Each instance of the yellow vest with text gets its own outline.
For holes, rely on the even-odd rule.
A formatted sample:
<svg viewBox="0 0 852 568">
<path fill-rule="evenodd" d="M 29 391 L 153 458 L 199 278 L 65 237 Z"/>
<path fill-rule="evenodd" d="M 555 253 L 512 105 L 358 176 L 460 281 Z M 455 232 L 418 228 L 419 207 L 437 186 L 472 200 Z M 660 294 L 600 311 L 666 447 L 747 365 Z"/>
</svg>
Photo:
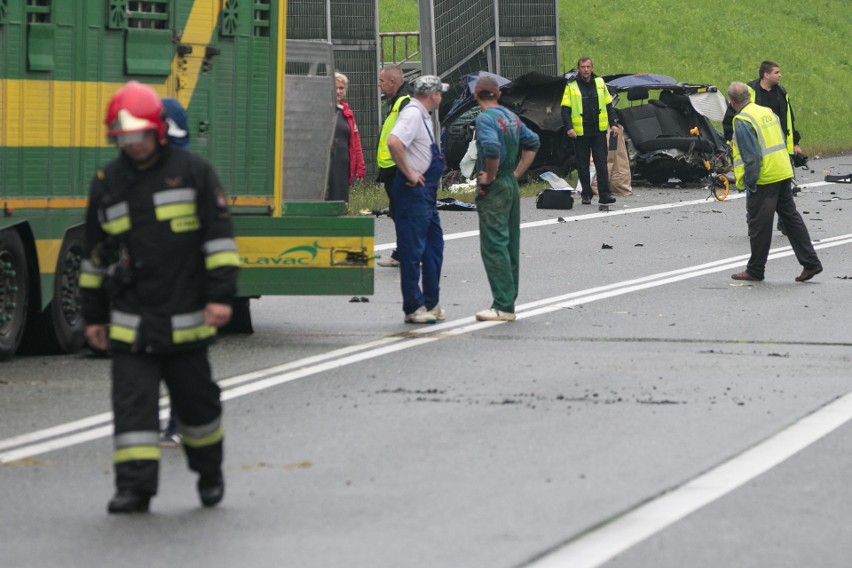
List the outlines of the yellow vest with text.
<svg viewBox="0 0 852 568">
<path fill-rule="evenodd" d="M 578 136 L 584 136 L 583 119 L 583 105 L 581 92 L 577 83 L 580 79 L 567 82 L 563 95 L 561 105 L 570 107 L 572 127 Z M 609 120 L 606 105 L 612 102 L 612 100 L 605 83 L 601 77 L 595 77 L 595 86 L 598 97 L 598 127 L 601 132 L 608 130 L 609 125 Z"/>
<path fill-rule="evenodd" d="M 782 129 L 779 121 L 771 109 L 750 102 L 733 118 L 734 132 L 732 146 L 736 187 L 741 190 L 745 190 L 744 177 L 745 169 L 738 146 L 736 132 L 736 121 L 744 121 L 749 123 L 756 132 L 762 156 L 757 185 L 765 185 L 794 177 Z"/>
<path fill-rule="evenodd" d="M 383 124 L 378 144 L 377 155 L 377 164 L 379 168 L 389 168 L 396 165 L 392 158 L 387 145 L 388 138 L 398 118 L 400 107 L 404 101 L 410 99 L 410 95 L 405 95 L 398 98 L 391 109 L 386 119 Z"/>
<path fill-rule="evenodd" d="M 788 154 L 794 154 L 793 129 L 793 124 L 789 100 L 785 92 L 786 112 L 786 119 L 787 131 L 784 133 L 786 138 L 785 141 Z M 751 97 L 751 101 L 756 104 L 756 91 L 749 85 L 747 85 Z"/>
</svg>

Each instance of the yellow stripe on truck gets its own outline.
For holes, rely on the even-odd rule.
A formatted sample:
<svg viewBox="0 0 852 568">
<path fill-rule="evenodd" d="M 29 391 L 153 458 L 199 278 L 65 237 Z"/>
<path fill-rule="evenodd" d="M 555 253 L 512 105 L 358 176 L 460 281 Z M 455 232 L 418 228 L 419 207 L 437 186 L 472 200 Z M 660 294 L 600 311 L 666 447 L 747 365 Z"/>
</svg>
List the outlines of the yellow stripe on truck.
<svg viewBox="0 0 852 568">
<path fill-rule="evenodd" d="M 175 97 L 179 100 L 184 107 L 188 108 L 199 77 L 205 48 L 212 43 L 214 33 L 224 2 L 194 2 L 185 27 L 182 33 L 180 43 L 184 45 L 192 45 L 193 53 L 191 57 L 181 58 L 176 55 L 173 59 L 169 81 L 174 81 L 172 89 L 177 89 Z"/>
<path fill-rule="evenodd" d="M 70 148 L 95 148 L 108 146 L 103 123 L 105 110 L 111 97 L 124 83 L 46 80 L 25 80 L 1 79 L 0 84 L 0 114 L 4 131 L 0 138 L 0 147 L 26 148 L 41 147 Z M 171 65 L 171 73 L 162 84 L 151 84 L 161 97 L 174 96 L 188 109 L 198 79 L 206 46 L 211 44 L 223 2 L 193 2 L 193 7 L 181 36 L 181 43 L 194 46 L 192 57 L 181 58 L 175 55 Z"/>
<path fill-rule="evenodd" d="M 366 254 L 372 256 L 374 244 L 374 237 L 347 237 L 237 237 L 236 239 L 241 268 L 345 268 L 352 267 L 342 264 L 348 252 L 360 252 L 363 246 Z M 54 274 L 62 240 L 36 240 L 40 273 L 45 274 Z"/>
<path fill-rule="evenodd" d="M 364 247 L 366 254 L 371 256 L 374 244 L 373 237 L 312 237 L 304 236 L 302 237 L 237 237 L 236 241 L 241 267 L 245 269 L 278 268 L 363 268 L 364 266 L 345 265 L 348 252 L 360 253 Z"/>
<path fill-rule="evenodd" d="M 38 256 L 39 272 L 42 274 L 54 274 L 62 244 L 62 239 L 43 239 L 41 240 L 36 240 L 36 251 Z"/>
<path fill-rule="evenodd" d="M 97 83 L 91 82 L 3 79 L 0 83 L 0 88 L 7 94 L 2 99 L 6 106 L 0 110 L 0 115 L 4 116 L 4 136 L 0 137 L 0 147 L 55 147 L 59 148 L 78 147 L 108 147 L 103 123 L 105 110 L 112 95 L 124 83 Z M 165 96 L 165 86 L 152 85 L 161 96 Z"/>
<path fill-rule="evenodd" d="M 2 203 L 5 209 L 12 211 L 31 208 L 38 209 L 86 209 L 89 198 L 61 198 L 57 197 L 41 198 L 30 198 L 4 197 Z M 226 196 L 229 206 L 236 207 L 272 207 L 272 198 L 260 196 Z"/>
</svg>

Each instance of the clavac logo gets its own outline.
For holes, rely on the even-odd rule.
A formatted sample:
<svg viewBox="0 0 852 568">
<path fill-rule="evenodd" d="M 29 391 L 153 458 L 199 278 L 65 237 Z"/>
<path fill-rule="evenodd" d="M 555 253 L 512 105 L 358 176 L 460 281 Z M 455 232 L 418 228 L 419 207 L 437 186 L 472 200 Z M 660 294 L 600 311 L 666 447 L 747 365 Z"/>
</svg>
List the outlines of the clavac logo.
<svg viewBox="0 0 852 568">
<path fill-rule="evenodd" d="M 317 264 L 316 260 L 321 250 L 330 250 L 331 247 L 322 246 L 316 241 L 311 245 L 300 245 L 291 247 L 274 256 L 269 255 L 257 254 L 249 256 L 241 256 L 242 266 L 255 267 L 311 266 Z"/>
</svg>

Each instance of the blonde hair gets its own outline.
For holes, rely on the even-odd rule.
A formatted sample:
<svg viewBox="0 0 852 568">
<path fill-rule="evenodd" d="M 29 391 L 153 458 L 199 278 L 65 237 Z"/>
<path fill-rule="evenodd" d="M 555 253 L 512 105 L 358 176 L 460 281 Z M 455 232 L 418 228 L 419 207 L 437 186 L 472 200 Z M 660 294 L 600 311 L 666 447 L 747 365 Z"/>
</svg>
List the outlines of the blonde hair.
<svg viewBox="0 0 852 568">
<path fill-rule="evenodd" d="M 343 82 L 346 89 L 348 92 L 349 81 L 347 76 L 342 73 L 338 72 L 334 72 L 335 82 L 339 81 Z"/>
</svg>

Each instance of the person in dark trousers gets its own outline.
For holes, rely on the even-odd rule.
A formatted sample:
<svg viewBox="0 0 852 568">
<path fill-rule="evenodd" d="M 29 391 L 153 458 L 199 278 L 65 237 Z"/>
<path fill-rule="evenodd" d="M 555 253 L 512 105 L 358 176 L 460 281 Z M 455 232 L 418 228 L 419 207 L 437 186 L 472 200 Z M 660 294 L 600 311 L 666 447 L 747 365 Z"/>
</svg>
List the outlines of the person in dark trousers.
<svg viewBox="0 0 852 568">
<path fill-rule="evenodd" d="M 787 92 L 780 83 L 782 77 L 780 67 L 776 62 L 766 60 L 762 62 L 758 70 L 758 78 L 747 83 L 752 102 L 758 105 L 770 108 L 778 118 L 785 135 L 785 142 L 790 159 L 794 164 L 803 154 L 800 145 L 801 135 L 795 127 L 795 116 Z M 736 112 L 729 106 L 723 119 L 723 130 L 726 141 L 730 141 L 733 135 L 733 118 Z M 779 219 L 777 226 L 778 230 L 786 234 L 786 229 L 783 221 Z M 799 191 L 794 182 L 793 189 L 794 195 Z"/>
<path fill-rule="evenodd" d="M 400 267 L 400 281 L 403 300 L 404 322 L 417 324 L 432 323 L 446 318 L 446 312 L 439 306 L 440 283 L 444 246 L 443 233 L 437 208 L 437 191 L 445 166 L 445 160 L 438 147 L 430 114 L 439 107 L 443 93 L 449 87 L 436 76 L 424 75 L 414 80 L 411 90 L 414 98 L 402 111 L 388 138 L 388 148 L 397 166 L 397 171 L 392 190 L 396 209 L 394 215 Z"/>
<path fill-rule="evenodd" d="M 772 224 L 776 212 L 785 223 L 790 244 L 803 270 L 794 280 L 798 282 L 805 282 L 822 272 L 823 268 L 815 251 L 805 224 L 795 205 L 791 186 L 793 171 L 785 143 L 785 136 L 778 118 L 769 108 L 752 103 L 748 86 L 740 82 L 733 82 L 728 89 L 729 104 L 737 112 L 732 121 L 733 127 L 732 147 L 736 188 L 747 191 L 747 210 L 751 255 L 745 271 L 732 274 L 733 280 L 748 281 L 762 281 L 765 276 L 765 267 L 771 246 Z"/>
<path fill-rule="evenodd" d="M 379 77 L 379 87 L 384 99 L 383 110 L 384 118 L 377 149 L 378 181 L 383 184 L 389 201 L 389 217 L 393 220 L 395 213 L 395 202 L 393 192 L 393 186 L 396 178 L 397 168 L 388 146 L 388 139 L 401 110 L 410 102 L 411 96 L 409 85 L 405 80 L 402 68 L 398 65 L 387 65 L 380 70 Z M 398 249 L 394 249 L 389 258 L 378 260 L 377 265 L 385 267 L 400 267 Z"/>
<path fill-rule="evenodd" d="M 515 114 L 499 104 L 500 89 L 493 78 L 485 76 L 477 81 L 473 94 L 482 111 L 476 119 L 477 177 L 478 190 L 476 200 L 480 237 L 480 250 L 493 298 L 491 307 L 475 314 L 478 321 L 515 321 L 515 304 L 519 291 L 520 209 L 518 180 L 532 163 L 540 146 L 540 139 Z"/>
<path fill-rule="evenodd" d="M 218 329 L 230 320 L 240 263 L 226 199 L 215 171 L 203 158 L 167 144 L 167 126 L 160 97 L 150 88 L 132 80 L 113 94 L 106 111 L 107 135 L 120 149 L 119 157 L 97 172 L 91 187 L 85 225 L 85 238 L 80 287 L 86 339 L 94 349 L 108 350 L 112 359 L 112 402 L 114 417 L 114 461 L 116 492 L 107 507 L 109 513 L 148 512 L 151 497 L 157 493 L 160 455 L 158 413 L 160 380 L 166 380 L 190 470 L 198 473 L 197 489 L 202 505 L 212 508 L 224 497 L 222 411 L 219 387 L 212 379 L 207 350 Z"/>
<path fill-rule="evenodd" d="M 612 99 L 604 81 L 593 73 L 593 63 L 590 57 L 581 57 L 577 64 L 577 76 L 566 84 L 561 104 L 562 118 L 568 137 L 574 141 L 582 204 L 590 204 L 593 195 L 591 183 L 589 162 L 591 157 L 594 161 L 598 183 L 599 204 L 610 204 L 616 201 L 610 191 L 607 164 L 608 149 L 606 139 L 607 129 L 612 137 L 618 135 L 616 115 L 612 107 Z"/>
</svg>

